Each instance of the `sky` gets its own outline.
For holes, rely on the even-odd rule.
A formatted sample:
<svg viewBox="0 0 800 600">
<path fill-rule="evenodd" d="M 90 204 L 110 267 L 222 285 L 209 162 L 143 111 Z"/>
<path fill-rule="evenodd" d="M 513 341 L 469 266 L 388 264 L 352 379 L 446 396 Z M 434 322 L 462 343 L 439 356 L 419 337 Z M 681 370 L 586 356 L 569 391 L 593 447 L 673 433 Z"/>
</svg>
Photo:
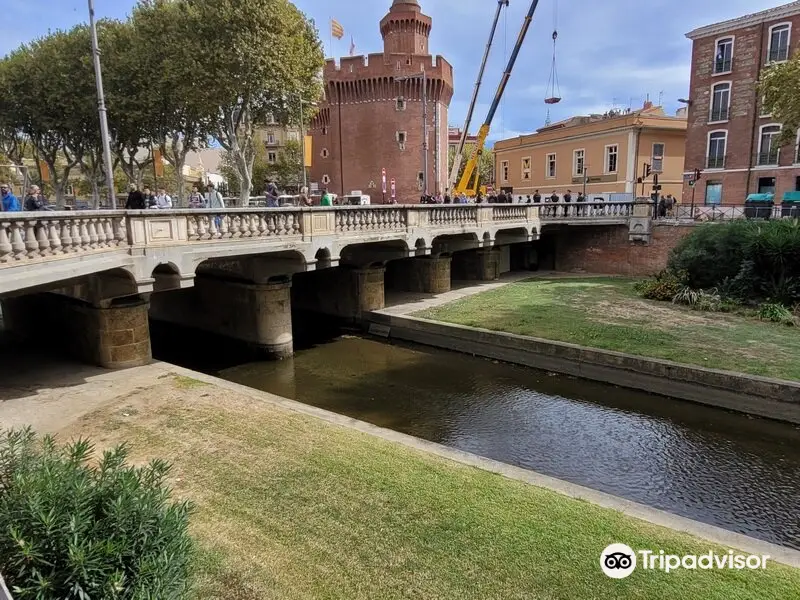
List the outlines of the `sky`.
<svg viewBox="0 0 800 600">
<path fill-rule="evenodd" d="M 550 118 L 554 122 L 574 115 L 605 112 L 613 108 L 640 108 L 647 96 L 673 114 L 681 105 L 676 101 L 689 95 L 691 43 L 684 35 L 694 28 L 785 4 L 779 0 L 541 0 L 491 130 L 490 141 L 532 132 L 546 123 L 548 107 L 543 102 L 547 95 L 553 57 L 552 31 L 557 28 L 559 35 L 556 49 L 557 71 L 562 102 L 550 108 Z M 420 0 L 423 12 L 433 18 L 430 52 L 444 57 L 454 66 L 455 90 L 449 116 L 450 125 L 463 126 L 497 2 L 493 0 Z M 296 5 L 317 23 L 327 56 L 348 55 L 352 38 L 357 55 L 383 51 L 378 22 L 387 12 L 392 0 L 341 1 L 323 0 L 295 0 Z M 5 27 L 0 39 L 0 56 L 49 30 L 68 28 L 88 19 L 86 0 L 0 0 Z M 476 131 L 486 114 L 529 5 L 529 0 L 511 0 L 500 23 L 484 79 L 471 130 Z M 98 17 L 125 18 L 136 0 L 94 0 Z M 330 44 L 329 22 L 334 17 L 345 28 L 345 38 Z"/>
</svg>

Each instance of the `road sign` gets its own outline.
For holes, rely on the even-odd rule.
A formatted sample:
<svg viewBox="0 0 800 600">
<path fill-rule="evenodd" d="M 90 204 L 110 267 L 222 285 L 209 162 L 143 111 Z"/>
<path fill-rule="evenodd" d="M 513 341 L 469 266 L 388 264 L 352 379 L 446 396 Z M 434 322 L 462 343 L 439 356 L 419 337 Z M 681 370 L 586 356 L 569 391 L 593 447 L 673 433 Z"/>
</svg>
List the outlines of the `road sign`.
<svg viewBox="0 0 800 600">
<path fill-rule="evenodd" d="M 384 167 L 382 170 L 382 192 L 385 194 L 387 190 L 387 186 L 386 185 L 387 181 L 386 174 L 386 170 Z"/>
<path fill-rule="evenodd" d="M 396 196 L 396 183 L 394 178 L 392 178 L 391 181 L 391 197 L 393 200 Z"/>
</svg>

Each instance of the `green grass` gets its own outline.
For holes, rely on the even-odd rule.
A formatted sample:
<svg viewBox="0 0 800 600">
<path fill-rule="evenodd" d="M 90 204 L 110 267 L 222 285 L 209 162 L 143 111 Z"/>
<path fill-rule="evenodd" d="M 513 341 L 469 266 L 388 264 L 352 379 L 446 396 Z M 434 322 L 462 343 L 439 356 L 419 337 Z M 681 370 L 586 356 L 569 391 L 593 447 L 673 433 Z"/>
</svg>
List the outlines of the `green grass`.
<svg viewBox="0 0 800 600">
<path fill-rule="evenodd" d="M 800 380 L 800 329 L 734 314 L 704 313 L 668 303 L 639 299 L 633 289 L 634 280 L 618 278 L 535 278 L 465 298 L 450 304 L 420 312 L 416 316 L 447 322 L 548 339 L 713 368 L 791 380 Z"/>
<path fill-rule="evenodd" d="M 137 461 L 159 456 L 173 461 L 176 493 L 197 503 L 191 529 L 200 549 L 197 600 L 294 599 L 387 600 L 391 599 L 458 600 L 607 600 L 612 599 L 717 600 L 800 598 L 800 571 L 772 563 L 763 571 L 634 572 L 627 580 L 606 579 L 599 568 L 600 551 L 612 542 L 623 542 L 633 547 L 679 554 L 709 552 L 711 544 L 547 491 L 265 404 L 212 386 L 191 390 L 164 382 L 124 399 L 147 408 L 123 419 L 118 406 L 111 406 L 86 418 L 75 431 L 106 445 L 128 440 Z"/>
</svg>

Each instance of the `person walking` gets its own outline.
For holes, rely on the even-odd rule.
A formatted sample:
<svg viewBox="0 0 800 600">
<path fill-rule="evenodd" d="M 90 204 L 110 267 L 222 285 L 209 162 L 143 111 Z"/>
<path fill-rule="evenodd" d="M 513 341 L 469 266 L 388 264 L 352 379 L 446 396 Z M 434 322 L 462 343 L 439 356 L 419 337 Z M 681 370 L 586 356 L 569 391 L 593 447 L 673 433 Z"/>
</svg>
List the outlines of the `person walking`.
<svg viewBox="0 0 800 600">
<path fill-rule="evenodd" d="M 672 194 L 668 194 L 665 199 L 665 207 L 666 211 L 665 216 L 672 217 L 674 213 L 673 213 L 676 201 Z"/>
<path fill-rule="evenodd" d="M 323 189 L 322 191 L 322 195 L 320 204 L 321 206 L 330 207 L 332 206 L 332 199 L 327 189 Z"/>
<path fill-rule="evenodd" d="M 164 210 L 165 209 L 171 209 L 173 206 L 172 198 L 168 195 L 165 188 L 159 188 L 158 193 L 155 199 L 156 201 L 156 208 Z"/>
<path fill-rule="evenodd" d="M 207 186 L 206 203 L 207 207 L 213 209 L 225 209 L 225 204 L 222 195 L 215 187 L 213 183 L 209 183 Z"/>
<path fill-rule="evenodd" d="M 145 187 L 143 191 L 143 195 L 145 200 L 145 204 L 146 208 L 151 209 L 157 208 L 157 204 L 155 195 L 151 191 L 149 187 Z"/>
<path fill-rule="evenodd" d="M 146 202 L 143 194 L 135 184 L 130 184 L 129 191 L 125 206 L 125 209 L 130 210 L 144 210 L 146 207 Z"/>
<path fill-rule="evenodd" d="M 17 212 L 21 211 L 21 207 L 17 198 L 12 192 L 10 184 L 4 183 L 0 183 L 0 203 L 4 212 Z"/>
<path fill-rule="evenodd" d="M 190 209 L 201 209 L 206 207 L 205 197 L 201 194 L 197 185 L 194 185 L 191 193 L 188 199 L 188 204 Z"/>
<path fill-rule="evenodd" d="M 279 205 L 278 201 L 279 195 L 279 191 L 277 187 L 273 181 L 268 179 L 266 182 L 266 188 L 265 192 L 266 200 L 266 207 L 277 208 Z"/>
<path fill-rule="evenodd" d="M 542 200 L 542 197 L 537 188 L 533 196 L 533 203 L 536 204 L 540 204 Z"/>
<path fill-rule="evenodd" d="M 35 211 L 41 211 L 48 210 L 49 204 L 46 198 L 42 195 L 41 190 L 37 185 L 30 186 L 28 194 L 25 199 L 24 204 L 24 210 L 32 212 Z"/>
<path fill-rule="evenodd" d="M 311 200 L 308 194 L 308 188 L 303 186 L 300 190 L 299 198 L 298 196 L 299 205 L 303 207 L 308 207 L 312 206 Z"/>
<path fill-rule="evenodd" d="M 571 203 L 572 199 L 571 190 L 567 190 L 567 193 L 564 195 L 563 200 L 565 204 L 567 204 Z M 569 209 L 570 207 L 565 205 L 564 210 L 564 217 L 568 217 L 569 215 Z"/>
</svg>

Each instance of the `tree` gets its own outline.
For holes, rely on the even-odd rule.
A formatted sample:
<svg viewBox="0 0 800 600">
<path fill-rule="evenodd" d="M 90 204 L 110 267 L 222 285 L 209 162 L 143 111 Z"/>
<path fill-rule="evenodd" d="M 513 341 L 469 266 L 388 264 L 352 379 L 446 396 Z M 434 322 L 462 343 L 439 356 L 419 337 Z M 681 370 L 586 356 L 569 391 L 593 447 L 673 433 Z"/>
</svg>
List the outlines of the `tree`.
<svg viewBox="0 0 800 600">
<path fill-rule="evenodd" d="M 35 156 L 47 165 L 58 206 L 63 206 L 65 189 L 70 173 L 80 162 L 87 147 L 98 134 L 99 128 L 92 66 L 90 34 L 86 26 L 77 26 L 68 32 L 57 31 L 20 48 L 3 59 L 0 77 L 3 88 L 6 127 L 23 134 L 35 149 Z"/>
<path fill-rule="evenodd" d="M 478 166 L 479 178 L 479 186 L 492 184 L 493 180 L 494 158 L 492 149 L 485 148 L 479 160 Z M 474 144 L 465 144 L 462 163 L 458 175 L 459 180 L 463 175 L 467 160 L 472 153 L 474 148 Z M 453 164 L 455 159 L 455 149 L 451 146 L 448 152 L 448 173 L 452 171 Z"/>
<path fill-rule="evenodd" d="M 302 162 L 302 148 L 299 141 L 289 140 L 284 147 L 277 153 L 277 160 L 275 164 L 271 165 L 271 174 L 275 179 L 280 188 L 285 189 L 290 187 L 299 189 L 302 185 L 302 171 L 303 167 Z"/>
<path fill-rule="evenodd" d="M 178 3 L 185 18 L 184 27 L 193 34 L 181 39 L 182 47 L 181 61 L 186 69 L 193 74 L 194 92 L 212 125 L 211 134 L 227 152 L 238 181 L 242 203 L 246 204 L 253 184 L 257 142 L 255 138 L 256 127 L 267 123 L 270 114 L 280 123 L 296 122 L 301 100 L 310 105 L 321 96 L 321 79 L 319 75 L 324 63 L 320 40 L 312 22 L 288 0 L 184 0 Z"/>
<path fill-rule="evenodd" d="M 764 106 L 762 112 L 772 114 L 772 120 L 784 124 L 778 142 L 782 145 L 789 144 L 795 145 L 797 131 L 800 127 L 800 96 L 797 92 L 800 87 L 800 52 L 787 62 L 771 66 L 764 71 L 759 87 L 759 92 L 763 99 Z"/>
</svg>

